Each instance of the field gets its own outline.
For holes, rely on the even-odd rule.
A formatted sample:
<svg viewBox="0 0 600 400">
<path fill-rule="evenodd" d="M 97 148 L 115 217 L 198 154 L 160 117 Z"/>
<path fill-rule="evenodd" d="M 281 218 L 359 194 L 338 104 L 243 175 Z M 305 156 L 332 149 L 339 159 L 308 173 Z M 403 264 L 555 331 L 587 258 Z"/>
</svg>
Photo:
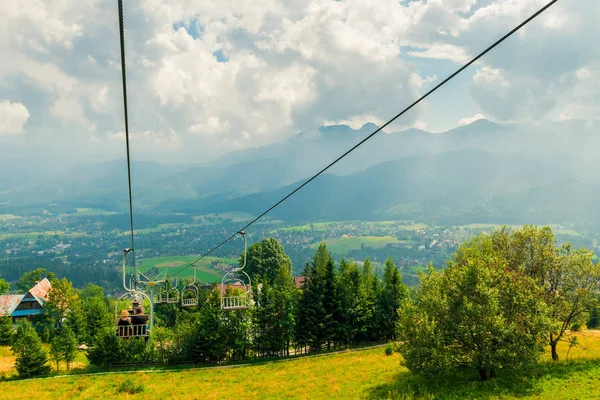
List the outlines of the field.
<svg viewBox="0 0 600 400">
<path fill-rule="evenodd" d="M 360 237 L 346 237 L 334 239 L 328 239 L 324 241 L 327 247 L 327 249 L 333 253 L 340 254 L 346 254 L 348 251 L 361 249 L 362 246 L 376 249 L 385 247 L 389 244 L 394 243 L 400 243 L 396 238 L 389 236 L 362 236 Z M 318 248 L 319 242 L 311 245 L 312 248 Z"/>
<path fill-rule="evenodd" d="M 140 260 L 138 266 L 140 271 L 144 272 L 154 267 L 160 270 L 167 269 L 167 273 L 171 275 L 186 266 L 188 266 L 198 258 L 198 256 L 173 256 L 169 257 L 163 257 L 149 258 Z M 215 262 L 221 264 L 237 265 L 238 260 L 231 258 L 226 258 L 206 257 L 197 263 L 197 279 L 202 282 L 212 283 L 221 279 L 224 273 L 221 270 L 213 267 L 211 263 Z M 179 274 L 180 277 L 193 277 L 193 268 L 191 266 Z"/>
<path fill-rule="evenodd" d="M 483 382 L 478 380 L 475 372 L 469 371 L 453 377 L 447 381 L 428 381 L 413 375 L 400 365 L 399 355 L 385 356 L 382 347 L 351 351 L 343 351 L 335 354 L 269 362 L 245 366 L 210 368 L 193 370 L 132 372 L 60 377 L 37 380 L 0 382 L 0 397 L 14 399 L 62 399 L 73 398 L 88 399 L 100 397 L 107 398 L 155 399 L 178 398 L 207 399 L 230 398 L 295 398 L 318 399 L 343 398 L 382 398 L 405 399 L 419 398 L 464 399 L 594 399 L 600 390 L 600 331 L 590 331 L 577 335 L 585 349 L 578 348 L 571 351 L 569 362 L 544 362 L 526 377 L 503 374 L 498 378 Z M 129 381 L 143 388 L 139 394 L 125 394 L 118 390 Z M 565 361 L 566 345 L 559 349 L 560 358 Z M 7 355 L 0 347 L 0 357 Z"/>
</svg>

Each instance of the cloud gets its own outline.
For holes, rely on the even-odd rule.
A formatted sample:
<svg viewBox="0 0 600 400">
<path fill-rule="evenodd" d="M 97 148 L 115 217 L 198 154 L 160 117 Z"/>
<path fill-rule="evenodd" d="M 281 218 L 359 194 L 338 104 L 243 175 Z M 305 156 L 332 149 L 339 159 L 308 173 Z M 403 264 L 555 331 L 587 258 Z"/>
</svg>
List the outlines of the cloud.
<svg viewBox="0 0 600 400">
<path fill-rule="evenodd" d="M 468 118 L 464 118 L 459 121 L 459 126 L 469 125 L 470 124 L 476 121 L 481 119 L 485 119 L 485 117 L 484 115 L 480 113 Z"/>
<path fill-rule="evenodd" d="M 208 2 L 196 0 L 142 0 L 135 4 L 125 3 L 129 120 L 135 157 L 155 157 L 162 162 L 196 160 L 198 151 L 212 157 L 239 148 L 270 143 L 325 124 L 346 123 L 356 128 L 369 121 L 381 125 L 453 69 L 486 47 L 544 4 L 547 0 L 435 0 L 402 2 L 387 0 L 333 2 L 329 0 L 294 1 L 288 0 L 258 0 L 254 2 Z M 76 145 L 94 155 L 114 157 L 118 141 L 110 139 L 123 128 L 123 114 L 117 17 L 114 3 L 95 0 L 80 2 L 73 0 L 26 1 L 9 0 L 0 2 L 0 98 L 26 103 L 31 116 L 20 125 L 20 135 L 29 141 L 43 144 L 57 152 Z M 469 85 L 469 89 L 455 96 L 457 86 L 448 85 L 435 96 L 446 96 L 453 106 L 429 110 L 426 119 L 423 104 L 398 120 L 393 126 L 437 126 L 434 120 L 459 121 L 465 115 L 483 114 L 504 121 L 534 120 L 540 118 L 577 118 L 594 116 L 598 112 L 597 87 L 599 48 L 594 45 L 600 32 L 594 17 L 600 13 L 600 2 L 581 1 L 570 4 L 558 3 L 518 35 L 514 36 L 471 68 L 464 80 L 453 85 Z"/>
<path fill-rule="evenodd" d="M 6 100 L 0 100 L 0 135 L 17 135 L 23 133 L 23 127 L 31 115 L 23 103 L 13 103 Z"/>
</svg>

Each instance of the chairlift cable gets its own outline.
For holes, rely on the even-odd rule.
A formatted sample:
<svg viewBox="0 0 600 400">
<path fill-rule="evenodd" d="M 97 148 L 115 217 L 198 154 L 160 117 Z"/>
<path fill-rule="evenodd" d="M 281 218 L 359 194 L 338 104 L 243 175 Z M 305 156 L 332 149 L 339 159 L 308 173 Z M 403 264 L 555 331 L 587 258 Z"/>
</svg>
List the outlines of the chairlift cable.
<svg viewBox="0 0 600 400">
<path fill-rule="evenodd" d="M 125 136 L 127 159 L 128 186 L 129 200 L 130 223 L 131 237 L 131 250 L 133 254 L 133 258 L 134 277 L 136 272 L 135 263 L 134 238 L 133 208 L 132 195 L 131 165 L 130 158 L 129 132 L 128 125 L 127 89 L 126 84 L 126 73 L 125 50 L 124 31 L 123 8 L 123 4 L 122 0 L 118 0 L 119 27 L 120 33 L 120 49 L 121 61 L 122 83 L 123 90 L 124 110 Z"/>
<path fill-rule="evenodd" d="M 406 113 L 462 72 L 522 28 L 541 14 L 557 2 L 559 0 L 552 0 L 491 45 L 457 70 L 437 85 L 392 118 L 358 143 L 303 183 L 239 230 L 243 231 L 245 230 L 289 198 L 331 167 L 374 136 L 387 126 Z M 174 274 L 177 275 L 215 251 L 235 237 L 238 232 L 236 232 L 191 263 Z"/>
</svg>

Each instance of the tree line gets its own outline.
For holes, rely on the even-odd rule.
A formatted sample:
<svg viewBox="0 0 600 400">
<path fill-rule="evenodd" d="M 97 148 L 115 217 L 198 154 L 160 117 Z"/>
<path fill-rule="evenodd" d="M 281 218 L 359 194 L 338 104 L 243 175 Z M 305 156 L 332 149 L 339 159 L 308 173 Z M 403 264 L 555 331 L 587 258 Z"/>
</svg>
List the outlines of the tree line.
<svg viewBox="0 0 600 400">
<path fill-rule="evenodd" d="M 53 278 L 53 288 L 45 306 L 46 312 L 31 326 L 24 322 L 17 335 L 6 323 L 0 324 L 0 343 L 11 343 L 17 355 L 17 370 L 23 375 L 42 372 L 48 356 L 32 356 L 36 351 L 27 350 L 27 356 L 35 360 L 25 362 L 25 349 L 36 349 L 35 340 L 51 343 L 51 360 L 70 366 L 72 348 L 81 342 L 90 345 L 87 356 L 92 364 L 102 366 L 131 362 L 178 363 L 215 363 L 253 358 L 282 356 L 340 348 L 368 342 L 393 341 L 404 365 L 415 373 L 430 376 L 448 375 L 459 369 L 474 369 L 481 379 L 487 379 L 507 370 L 521 370 L 538 362 L 548 348 L 553 360 L 559 360 L 557 346 L 562 340 L 575 344 L 570 332 L 586 322 L 590 329 L 599 325 L 598 299 L 599 265 L 594 263 L 592 251 L 572 248 L 570 244 L 558 245 L 551 228 L 526 226 L 518 230 L 505 228 L 476 236 L 461 245 L 442 271 L 430 268 L 420 274 L 419 286 L 408 291 L 393 260 L 388 259 L 381 277 L 375 273 L 368 259 L 361 263 L 342 259 L 338 264 L 322 243 L 304 269 L 299 288 L 294 283 L 290 260 L 280 243 L 271 237 L 248 248 L 246 270 L 252 279 L 254 307 L 246 310 L 225 311 L 221 308 L 219 291 L 212 287 L 201 290 L 198 307 L 182 307 L 177 304 L 156 304 L 154 328 L 150 340 L 120 339 L 115 334 L 114 299 L 105 296 L 102 288 L 92 285 L 78 291 L 65 279 Z M 22 345 L 23 337 L 28 337 L 27 346 Z M 189 282 L 179 281 L 179 289 Z M 37 362 L 38 370 L 30 367 Z"/>
</svg>

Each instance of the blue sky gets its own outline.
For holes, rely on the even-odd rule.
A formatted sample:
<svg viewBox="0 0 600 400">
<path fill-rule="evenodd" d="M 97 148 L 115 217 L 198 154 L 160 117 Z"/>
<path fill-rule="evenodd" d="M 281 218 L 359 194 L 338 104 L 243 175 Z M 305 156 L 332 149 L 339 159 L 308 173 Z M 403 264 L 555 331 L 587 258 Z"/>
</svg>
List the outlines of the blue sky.
<svg viewBox="0 0 600 400">
<path fill-rule="evenodd" d="M 367 122 L 382 123 L 454 71 L 457 67 L 544 5 L 546 0 L 431 0 L 427 1 L 343 0 L 224 2 L 143 0 L 125 5 L 130 121 L 133 157 L 164 162 L 189 162 L 213 158 L 230 151 L 280 141 L 299 132 L 333 124 L 347 124 L 357 128 Z M 0 104 L 0 156 L 44 158 L 48 154 L 66 159 L 100 160 L 123 156 L 123 119 L 116 5 L 106 1 L 49 0 L 42 2 L 0 1 Z M 595 0 L 561 0 L 542 16 L 393 125 L 388 131 L 416 127 L 436 133 L 483 117 L 499 122 L 528 123 L 544 120 L 591 119 L 598 115 L 600 52 L 596 43 L 600 33 L 596 19 L 600 6 Z"/>
</svg>

